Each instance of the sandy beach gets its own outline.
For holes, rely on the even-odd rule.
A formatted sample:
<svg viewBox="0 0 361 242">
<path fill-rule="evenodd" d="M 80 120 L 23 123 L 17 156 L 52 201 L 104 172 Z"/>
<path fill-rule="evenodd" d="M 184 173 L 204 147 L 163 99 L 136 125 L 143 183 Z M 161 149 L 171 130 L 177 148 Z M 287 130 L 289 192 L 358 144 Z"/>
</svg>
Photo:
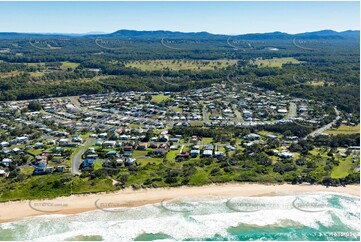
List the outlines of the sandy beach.
<svg viewBox="0 0 361 242">
<path fill-rule="evenodd" d="M 67 197 L 60 197 L 55 199 L 43 200 L 30 200 L 0 203 L 0 222 L 7 222 L 22 219 L 27 217 L 51 214 L 72 214 L 101 209 L 105 209 L 119 207 L 135 207 L 150 204 L 154 204 L 183 197 L 196 198 L 203 198 L 222 197 L 226 198 L 248 196 L 246 197 L 257 196 L 291 195 L 310 192 L 331 192 L 342 193 L 360 197 L 360 185 L 350 185 L 346 187 L 326 187 L 318 185 L 291 185 L 287 184 L 279 185 L 248 184 L 230 183 L 230 184 L 210 185 L 199 187 L 189 187 L 165 188 L 134 190 L 129 188 L 112 193 L 102 193 L 83 195 L 74 195 Z"/>
</svg>

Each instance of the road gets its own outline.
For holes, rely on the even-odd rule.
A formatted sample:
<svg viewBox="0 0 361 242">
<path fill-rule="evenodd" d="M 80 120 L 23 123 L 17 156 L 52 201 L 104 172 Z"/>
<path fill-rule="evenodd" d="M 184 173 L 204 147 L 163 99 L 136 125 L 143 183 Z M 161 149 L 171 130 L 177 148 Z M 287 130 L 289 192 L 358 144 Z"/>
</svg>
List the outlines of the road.
<svg viewBox="0 0 361 242">
<path fill-rule="evenodd" d="M 208 123 L 209 122 L 209 118 L 207 110 L 207 108 L 204 104 L 203 107 L 203 119 L 204 123 Z"/>
<path fill-rule="evenodd" d="M 80 174 L 79 168 L 82 160 L 81 157 L 82 155 L 85 151 L 91 144 L 94 140 L 89 138 L 83 145 L 82 149 L 73 157 L 72 164 L 72 173 L 73 175 Z"/>
<path fill-rule="evenodd" d="M 295 103 L 291 102 L 290 103 L 288 117 L 290 119 L 296 118 L 297 112 L 297 105 Z"/>
<path fill-rule="evenodd" d="M 79 98 L 76 96 L 72 96 L 70 97 L 69 98 L 72 103 L 77 109 L 82 110 L 82 106 L 81 108 L 80 104 L 77 99 Z"/>
<path fill-rule="evenodd" d="M 331 128 L 341 117 L 339 112 L 336 107 L 334 108 L 337 116 L 336 117 L 332 122 L 314 131 L 305 137 L 306 140 L 307 138 L 308 137 L 313 137 Z"/>
<path fill-rule="evenodd" d="M 237 118 L 237 122 L 239 122 L 243 123 L 244 121 L 244 120 L 240 112 L 238 111 L 237 106 L 238 105 L 233 104 L 235 105 L 232 105 L 234 111 L 234 115 L 235 114 Z"/>
<path fill-rule="evenodd" d="M 164 75 L 162 74 L 160 78 L 162 82 L 163 82 L 169 85 L 173 85 L 178 86 L 178 84 L 173 83 L 169 82 L 164 79 Z"/>
</svg>

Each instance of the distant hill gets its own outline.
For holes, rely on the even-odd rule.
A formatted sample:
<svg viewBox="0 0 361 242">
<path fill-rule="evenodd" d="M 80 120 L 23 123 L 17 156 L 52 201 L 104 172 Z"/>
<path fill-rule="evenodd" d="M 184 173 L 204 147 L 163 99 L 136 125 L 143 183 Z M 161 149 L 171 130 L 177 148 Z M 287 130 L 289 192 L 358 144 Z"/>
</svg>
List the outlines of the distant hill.
<svg viewBox="0 0 361 242">
<path fill-rule="evenodd" d="M 299 38 L 304 39 L 308 38 L 311 39 L 360 39 L 360 31 L 348 30 L 349 31 L 338 32 L 331 30 L 325 30 L 295 34 L 291 34 L 279 32 L 247 34 L 237 35 L 229 35 L 213 34 L 206 32 L 179 32 L 159 30 L 153 31 L 120 30 L 116 31 L 116 32 L 108 34 L 68 34 L 49 34 L 27 33 L 4 32 L 0 34 L 0 38 L 50 38 L 63 37 L 80 38 L 88 37 L 94 38 L 98 37 L 107 38 L 143 38 L 150 39 L 173 38 L 196 39 L 222 39 L 231 37 L 234 38 L 249 40 L 268 40 L 275 39 L 275 40 Z"/>
</svg>

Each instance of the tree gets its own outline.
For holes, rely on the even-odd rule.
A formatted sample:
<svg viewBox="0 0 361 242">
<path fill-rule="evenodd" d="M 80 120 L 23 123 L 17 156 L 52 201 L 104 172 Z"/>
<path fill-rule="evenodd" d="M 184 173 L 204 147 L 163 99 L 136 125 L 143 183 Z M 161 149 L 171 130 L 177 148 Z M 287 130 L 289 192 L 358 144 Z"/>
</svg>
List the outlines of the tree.
<svg viewBox="0 0 361 242">
<path fill-rule="evenodd" d="M 31 111 L 40 111 L 42 109 L 42 105 L 37 101 L 31 101 L 28 106 L 28 109 Z"/>
</svg>

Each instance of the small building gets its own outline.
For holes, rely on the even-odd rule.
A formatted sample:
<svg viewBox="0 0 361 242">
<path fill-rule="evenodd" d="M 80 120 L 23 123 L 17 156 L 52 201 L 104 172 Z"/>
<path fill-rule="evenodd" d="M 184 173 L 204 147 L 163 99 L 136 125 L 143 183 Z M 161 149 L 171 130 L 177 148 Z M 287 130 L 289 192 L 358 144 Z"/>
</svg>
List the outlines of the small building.
<svg viewBox="0 0 361 242">
<path fill-rule="evenodd" d="M 105 148 L 114 147 L 116 143 L 116 141 L 105 141 L 105 143 L 104 141 L 102 145 L 104 149 Z"/>
<path fill-rule="evenodd" d="M 131 146 L 124 146 L 123 150 L 126 151 L 133 151 L 133 147 Z"/>
<path fill-rule="evenodd" d="M 178 143 L 180 139 L 178 138 L 170 138 L 169 141 L 174 143 Z"/>
<path fill-rule="evenodd" d="M 10 143 L 5 141 L 4 141 L 0 143 L 0 147 L 6 147 L 10 146 Z"/>
<path fill-rule="evenodd" d="M 215 151 L 214 157 L 215 156 L 217 158 L 223 157 L 224 156 L 224 152 Z"/>
<path fill-rule="evenodd" d="M 97 136 L 100 138 L 106 138 L 107 137 L 107 133 L 101 133 Z"/>
<path fill-rule="evenodd" d="M 96 153 L 94 147 L 89 147 L 87 151 L 87 153 Z"/>
<path fill-rule="evenodd" d="M 83 143 L 83 139 L 80 137 L 75 137 L 71 140 L 74 142 L 79 143 Z"/>
<path fill-rule="evenodd" d="M 16 137 L 16 142 L 19 143 L 25 143 L 29 141 L 29 138 L 24 136 L 22 137 Z"/>
<path fill-rule="evenodd" d="M 190 152 L 190 156 L 193 158 L 195 158 L 199 156 L 200 152 L 200 150 L 191 150 Z"/>
<path fill-rule="evenodd" d="M 127 157 L 131 157 L 133 153 L 132 151 L 124 151 L 123 156 Z"/>
<path fill-rule="evenodd" d="M 113 150 L 108 152 L 107 153 L 107 157 L 115 157 L 117 155 L 117 151 Z"/>
<path fill-rule="evenodd" d="M 63 166 L 57 166 L 55 170 L 57 172 L 64 172 L 65 167 Z"/>
<path fill-rule="evenodd" d="M 39 162 L 34 168 L 33 175 L 38 175 L 45 174 L 47 166 L 48 165 L 44 162 Z"/>
<path fill-rule="evenodd" d="M 152 152 L 154 152 L 154 154 L 159 155 L 164 155 L 168 152 L 164 149 L 156 149 Z"/>
<path fill-rule="evenodd" d="M 283 151 L 277 155 L 279 156 L 279 157 L 287 159 L 288 158 L 292 158 L 295 156 L 293 154 L 288 152 Z"/>
<path fill-rule="evenodd" d="M 52 173 L 54 170 L 54 168 L 52 167 L 48 167 L 45 169 L 45 173 Z"/>
<path fill-rule="evenodd" d="M 94 146 L 102 146 L 103 142 L 102 140 L 97 140 L 94 144 Z"/>
<path fill-rule="evenodd" d="M 36 148 L 40 148 L 44 146 L 44 144 L 40 142 L 36 142 L 38 143 L 35 143 L 34 147 Z"/>
<path fill-rule="evenodd" d="M 92 159 L 87 159 L 89 158 L 85 159 L 84 159 L 80 167 L 82 170 L 88 170 L 93 168 L 94 162 L 96 160 Z"/>
<path fill-rule="evenodd" d="M 211 150 L 204 150 L 203 153 L 203 157 L 212 157 L 213 155 L 213 151 Z"/>
<path fill-rule="evenodd" d="M 0 169 L 0 177 L 4 177 L 8 174 L 5 172 L 5 170 Z"/>
<path fill-rule="evenodd" d="M 137 159 L 132 158 L 128 157 L 130 158 L 126 158 L 125 161 L 126 164 L 134 164 L 136 160 Z"/>
<path fill-rule="evenodd" d="M 170 150 L 178 150 L 179 148 L 179 146 L 177 145 L 172 145 L 171 147 L 170 145 Z"/>
<path fill-rule="evenodd" d="M 139 150 L 143 150 L 147 149 L 148 145 L 147 143 L 140 143 L 137 148 Z"/>
<path fill-rule="evenodd" d="M 258 140 L 260 137 L 260 135 L 254 133 L 250 133 L 252 134 L 249 134 L 245 136 L 243 136 L 243 139 L 248 140 Z"/>
<path fill-rule="evenodd" d="M 12 161 L 12 159 L 8 158 L 3 158 L 1 162 L 0 163 L 1 164 L 5 166 L 9 166 Z"/>
<path fill-rule="evenodd" d="M 66 146 L 68 144 L 69 140 L 69 139 L 64 138 L 59 140 L 59 145 L 62 146 Z"/>
</svg>

